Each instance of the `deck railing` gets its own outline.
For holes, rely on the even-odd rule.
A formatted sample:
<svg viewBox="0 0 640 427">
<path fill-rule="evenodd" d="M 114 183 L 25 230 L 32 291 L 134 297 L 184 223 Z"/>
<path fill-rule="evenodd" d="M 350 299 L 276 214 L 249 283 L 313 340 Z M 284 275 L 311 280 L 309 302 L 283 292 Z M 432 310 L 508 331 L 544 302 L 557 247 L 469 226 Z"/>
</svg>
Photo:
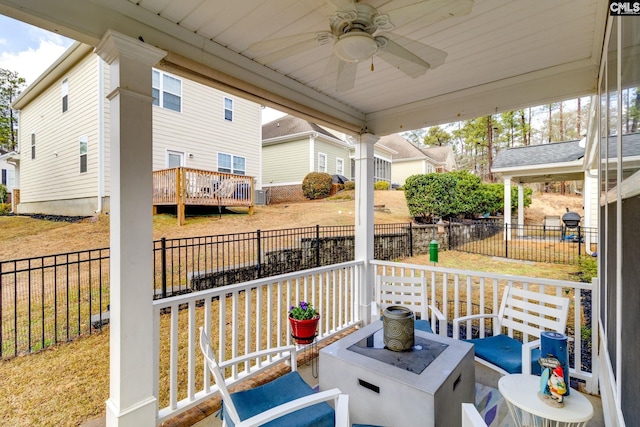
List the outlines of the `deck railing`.
<svg viewBox="0 0 640 427">
<path fill-rule="evenodd" d="M 181 226 L 184 222 L 184 210 L 186 205 L 203 206 L 216 206 L 220 209 L 224 207 L 248 207 L 251 215 L 254 205 L 254 177 L 240 175 L 182 167 L 153 171 L 153 206 L 172 205 L 177 206 L 177 212 L 178 220 Z"/>
<path fill-rule="evenodd" d="M 301 301 L 308 301 L 319 311 L 321 318 L 318 327 L 317 341 L 321 341 L 356 325 L 359 321 L 357 312 L 358 288 L 363 263 L 351 261 L 272 277 L 154 301 L 154 340 L 157 344 L 154 371 L 157 375 L 155 395 L 159 398 L 158 424 L 204 401 L 217 391 L 217 387 L 212 386 L 198 349 L 197 338 L 198 327 L 203 325 L 210 334 L 211 344 L 220 362 L 255 351 L 293 343 L 287 318 L 289 307 Z M 233 383 L 268 367 L 277 360 L 256 360 L 253 365 L 227 373 Z"/>
<path fill-rule="evenodd" d="M 504 289 L 509 285 L 516 287 L 565 297 L 571 299 L 566 334 L 569 338 L 569 364 L 571 377 L 584 382 L 585 391 L 597 394 L 597 358 L 593 357 L 593 349 L 597 349 L 597 337 L 598 331 L 597 320 L 598 306 L 597 287 L 590 283 L 577 282 L 490 273 L 486 272 L 463 270 L 374 260 L 370 262 L 376 267 L 376 274 L 403 276 L 422 276 L 427 278 L 427 285 L 430 298 L 447 318 L 449 325 L 447 333 L 452 338 L 451 319 L 468 315 L 482 313 L 492 313 L 497 314 Z M 466 326 L 467 338 L 488 336 L 491 332 L 490 323 L 478 322 Z M 436 325 L 435 318 L 431 318 L 431 324 Z M 524 342 L 528 341 L 528 337 L 521 337 Z"/>
<path fill-rule="evenodd" d="M 363 261 L 351 261 L 252 281 L 170 298 L 154 301 L 154 334 L 157 354 L 154 372 L 158 373 L 156 395 L 159 399 L 158 424 L 204 401 L 217 392 L 217 388 L 211 384 L 197 346 L 197 332 L 199 325 L 211 332 L 212 347 L 221 361 L 255 351 L 292 343 L 287 317 L 288 307 L 302 300 L 311 302 L 321 313 L 317 340 L 322 341 L 361 323 L 358 308 L 360 282 L 363 278 Z M 597 394 L 597 361 L 591 350 L 597 348 L 597 320 L 590 314 L 598 312 L 597 288 L 592 284 L 557 280 L 515 276 L 402 263 L 371 260 L 376 275 L 426 276 L 431 299 L 441 308 L 448 320 L 480 311 L 485 312 L 497 312 L 504 288 L 508 285 L 568 297 L 571 301 L 569 319 L 566 334 L 570 339 L 570 374 L 573 381 L 581 381 L 583 391 Z M 233 384 L 276 362 L 275 360 L 255 360 L 252 365 L 226 373 Z M 466 328 L 482 337 L 491 333 L 490 326 L 481 323 Z M 448 327 L 448 336 L 453 335 Z"/>
</svg>

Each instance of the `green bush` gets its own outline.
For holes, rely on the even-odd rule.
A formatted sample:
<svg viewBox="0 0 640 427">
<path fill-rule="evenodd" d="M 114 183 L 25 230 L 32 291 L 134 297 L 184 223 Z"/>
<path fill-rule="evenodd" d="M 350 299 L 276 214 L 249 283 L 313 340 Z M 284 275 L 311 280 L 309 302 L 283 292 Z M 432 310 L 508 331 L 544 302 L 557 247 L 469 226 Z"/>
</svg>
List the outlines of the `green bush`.
<svg viewBox="0 0 640 427">
<path fill-rule="evenodd" d="M 390 185 L 388 182 L 384 181 L 378 181 L 374 183 L 374 190 L 389 190 L 390 186 Z"/>
<path fill-rule="evenodd" d="M 344 183 L 344 190 L 354 190 L 355 188 L 355 181 L 348 181 Z"/>
<path fill-rule="evenodd" d="M 404 187 L 410 214 L 415 217 L 428 222 L 436 218 L 472 218 L 487 213 L 495 214 L 503 210 L 504 194 L 504 184 L 485 184 L 481 182 L 480 178 L 467 171 L 445 172 L 411 176 L 406 181 Z M 525 207 L 530 205 L 532 192 L 531 188 L 525 188 L 524 201 Z M 517 189 L 515 186 L 512 190 L 512 210 L 517 209 Z"/>
<path fill-rule="evenodd" d="M 4 203 L 0 203 L 0 215 L 8 215 L 11 211 L 11 204 Z"/>
<path fill-rule="evenodd" d="M 316 172 L 312 172 L 306 175 L 302 183 L 302 188 L 303 194 L 306 198 L 314 200 L 315 199 L 325 198 L 329 196 L 332 184 L 332 177 L 328 173 Z"/>
</svg>

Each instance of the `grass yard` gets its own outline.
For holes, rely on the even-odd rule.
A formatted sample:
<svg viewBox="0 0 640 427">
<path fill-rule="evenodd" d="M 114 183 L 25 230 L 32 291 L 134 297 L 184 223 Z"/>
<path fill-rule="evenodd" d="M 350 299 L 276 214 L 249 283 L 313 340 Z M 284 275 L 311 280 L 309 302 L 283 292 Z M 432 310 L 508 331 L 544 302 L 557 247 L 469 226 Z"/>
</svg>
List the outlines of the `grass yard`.
<svg viewBox="0 0 640 427">
<path fill-rule="evenodd" d="M 0 390 L 0 425 L 21 426 L 77 426 L 87 421 L 104 415 L 105 403 L 109 394 L 109 327 L 100 332 L 38 353 L 0 362 L 0 376 L 2 383 Z M 244 210 L 219 216 L 187 217 L 186 226 L 177 227 L 175 217 L 168 215 L 154 216 L 154 238 L 166 237 L 170 238 L 234 233 L 239 231 L 266 230 L 317 225 L 353 225 L 354 201 L 348 194 L 346 198 L 302 203 L 283 204 L 257 208 L 254 216 L 248 216 Z M 108 216 L 102 216 L 71 223 L 54 222 L 21 217 L 0 217 L 0 260 L 4 260 L 103 247 L 109 245 L 109 231 Z M 577 267 L 537 263 L 508 261 L 453 251 L 440 252 L 439 266 L 507 274 L 570 280 L 576 280 Z M 375 220 L 379 223 L 392 223 L 409 222 L 408 212 L 403 193 L 391 191 L 376 191 L 375 204 L 385 204 L 385 210 L 375 210 Z M 428 254 L 404 261 L 419 264 L 429 263 Z M 535 207 L 536 199 L 534 194 L 534 205 L 530 210 L 531 214 L 540 215 Z"/>
</svg>

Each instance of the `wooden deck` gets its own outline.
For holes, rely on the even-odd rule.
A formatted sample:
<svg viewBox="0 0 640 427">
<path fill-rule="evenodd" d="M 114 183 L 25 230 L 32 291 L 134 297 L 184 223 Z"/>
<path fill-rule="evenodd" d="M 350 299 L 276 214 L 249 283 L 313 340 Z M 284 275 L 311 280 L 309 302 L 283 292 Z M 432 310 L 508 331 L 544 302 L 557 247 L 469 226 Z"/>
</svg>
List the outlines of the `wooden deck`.
<svg viewBox="0 0 640 427">
<path fill-rule="evenodd" d="M 249 215 L 253 214 L 254 204 L 254 177 L 181 167 L 155 171 L 153 173 L 153 200 L 154 214 L 157 210 L 157 206 L 177 206 L 178 225 L 183 225 L 185 220 L 185 206 L 216 206 L 220 208 L 225 207 L 249 207 Z"/>
</svg>

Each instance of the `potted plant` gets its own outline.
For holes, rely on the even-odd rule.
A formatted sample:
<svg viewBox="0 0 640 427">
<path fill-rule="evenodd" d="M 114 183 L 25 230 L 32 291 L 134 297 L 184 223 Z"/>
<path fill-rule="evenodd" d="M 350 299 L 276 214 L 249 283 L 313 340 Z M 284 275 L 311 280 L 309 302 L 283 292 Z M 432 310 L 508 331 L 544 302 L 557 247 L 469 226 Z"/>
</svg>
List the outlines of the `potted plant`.
<svg viewBox="0 0 640 427">
<path fill-rule="evenodd" d="M 320 316 L 312 305 L 302 300 L 297 306 L 291 306 L 289 313 L 289 320 L 291 328 L 291 334 L 292 336 L 298 344 L 308 344 L 312 343 L 316 336 L 317 327 Z"/>
</svg>

